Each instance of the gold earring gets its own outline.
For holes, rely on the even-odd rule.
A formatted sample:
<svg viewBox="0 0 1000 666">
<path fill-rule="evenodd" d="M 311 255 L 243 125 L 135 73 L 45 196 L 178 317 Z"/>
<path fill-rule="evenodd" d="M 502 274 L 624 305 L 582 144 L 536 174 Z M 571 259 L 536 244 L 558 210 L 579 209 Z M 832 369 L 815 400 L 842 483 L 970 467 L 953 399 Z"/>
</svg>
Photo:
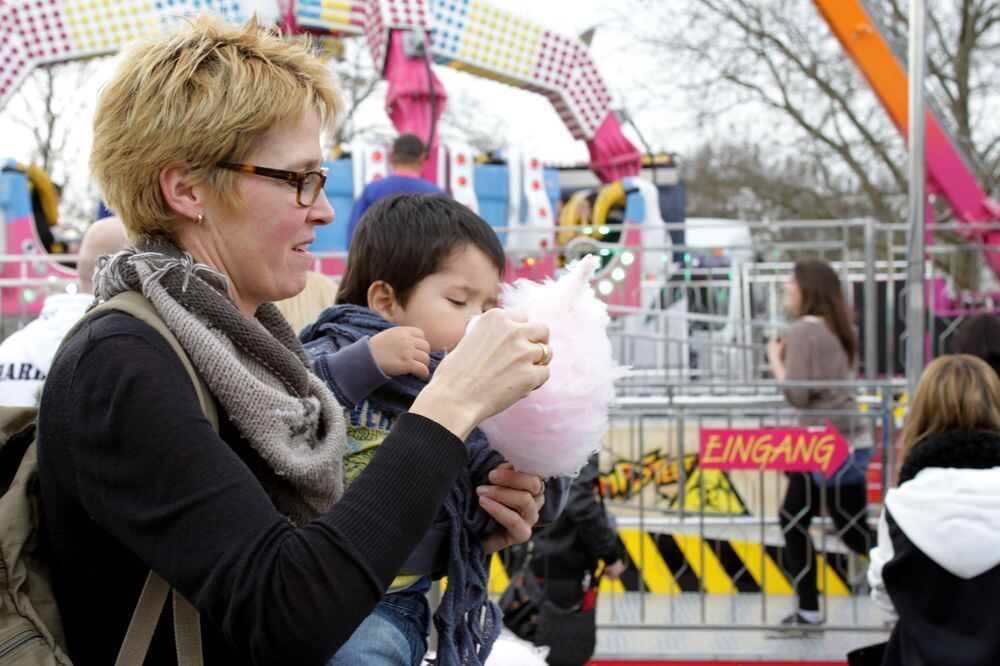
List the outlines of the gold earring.
<svg viewBox="0 0 1000 666">
<path fill-rule="evenodd" d="M 196 225 L 200 225 L 204 220 L 204 218 L 203 214 L 199 213 L 197 217 L 194 221 Z"/>
</svg>

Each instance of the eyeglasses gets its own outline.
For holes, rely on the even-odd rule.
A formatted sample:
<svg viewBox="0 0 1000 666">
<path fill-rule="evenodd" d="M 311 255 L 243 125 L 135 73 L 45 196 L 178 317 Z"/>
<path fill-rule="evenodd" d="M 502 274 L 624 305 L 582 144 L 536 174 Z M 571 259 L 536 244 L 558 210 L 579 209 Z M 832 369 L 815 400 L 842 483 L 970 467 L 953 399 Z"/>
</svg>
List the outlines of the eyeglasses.
<svg viewBox="0 0 1000 666">
<path fill-rule="evenodd" d="M 220 162 L 215 167 L 252 174 L 293 183 L 297 185 L 296 201 L 299 206 L 308 207 L 313 205 L 324 187 L 328 172 L 326 168 L 301 172 L 297 172 L 236 163 Z"/>
</svg>

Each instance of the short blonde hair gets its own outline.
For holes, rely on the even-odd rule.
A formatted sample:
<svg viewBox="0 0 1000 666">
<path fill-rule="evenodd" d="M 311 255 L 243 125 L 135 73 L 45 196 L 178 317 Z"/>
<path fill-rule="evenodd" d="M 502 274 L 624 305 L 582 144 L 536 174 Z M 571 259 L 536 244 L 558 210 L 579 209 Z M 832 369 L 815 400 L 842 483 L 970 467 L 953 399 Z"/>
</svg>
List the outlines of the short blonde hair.
<svg viewBox="0 0 1000 666">
<path fill-rule="evenodd" d="M 200 15 L 161 37 L 141 37 L 124 48 L 116 74 L 101 91 L 96 109 L 90 167 L 107 203 L 124 222 L 131 238 L 174 237 L 174 224 L 179 218 L 163 198 L 159 183 L 160 170 L 171 165 L 189 165 L 189 185 L 205 184 L 218 196 L 239 207 L 235 189 L 238 173 L 213 167 L 220 161 L 245 161 L 270 129 L 302 119 L 310 109 L 317 109 L 326 130 L 335 124 L 344 106 L 338 83 L 325 64 L 315 56 L 308 41 L 286 41 L 277 29 L 261 27 L 255 17 L 243 26 L 230 25 L 211 15 Z"/>
<path fill-rule="evenodd" d="M 990 366 L 983 360 L 967 354 L 942 355 L 930 363 L 923 372 L 901 437 L 904 458 L 922 441 L 935 434 L 955 430 L 969 430 L 988 431 L 1000 434 L 1000 380 Z"/>
</svg>

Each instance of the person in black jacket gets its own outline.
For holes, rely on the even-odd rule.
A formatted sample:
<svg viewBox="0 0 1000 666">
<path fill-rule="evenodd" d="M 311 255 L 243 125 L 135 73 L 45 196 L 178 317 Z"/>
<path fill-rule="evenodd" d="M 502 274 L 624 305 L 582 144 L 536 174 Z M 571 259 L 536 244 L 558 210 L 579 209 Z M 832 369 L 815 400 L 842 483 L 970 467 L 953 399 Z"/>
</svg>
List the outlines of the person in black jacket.
<svg viewBox="0 0 1000 666">
<path fill-rule="evenodd" d="M 888 491 L 879 524 L 878 545 L 872 552 L 868 575 L 874 602 L 897 621 L 884 652 L 882 666 L 961 665 L 1000 664 L 1000 381 L 986 362 L 969 355 L 942 356 L 929 364 L 922 378 L 903 435 L 904 454 L 899 486 Z"/>
<path fill-rule="evenodd" d="M 580 604 L 585 610 L 589 603 L 595 603 L 594 591 L 588 595 L 591 582 L 602 560 L 605 564 L 602 576 L 614 580 L 624 571 L 623 550 L 615 529 L 610 523 L 603 504 L 598 498 L 597 480 L 600 475 L 595 454 L 570 486 L 567 503 L 563 511 L 552 525 L 536 531 L 532 538 L 533 547 L 530 566 L 548 599 L 562 608 L 572 608 Z M 549 664 L 560 663 L 550 657 Z"/>
</svg>

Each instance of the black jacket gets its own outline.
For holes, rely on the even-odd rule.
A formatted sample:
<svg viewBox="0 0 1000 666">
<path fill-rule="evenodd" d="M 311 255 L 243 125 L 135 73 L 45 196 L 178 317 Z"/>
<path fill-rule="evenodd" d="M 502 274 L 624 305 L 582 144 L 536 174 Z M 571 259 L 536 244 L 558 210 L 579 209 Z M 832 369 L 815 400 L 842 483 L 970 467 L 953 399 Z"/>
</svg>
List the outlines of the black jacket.
<svg viewBox="0 0 1000 666">
<path fill-rule="evenodd" d="M 603 506 L 596 494 L 596 485 L 599 475 L 596 456 L 593 456 L 570 486 L 567 504 L 557 520 L 548 527 L 537 531 L 533 537 L 534 547 L 531 567 L 538 575 L 553 579 L 581 580 L 586 572 L 594 573 L 599 559 L 609 564 L 623 557 L 623 550 L 615 530 L 609 523 Z"/>
<path fill-rule="evenodd" d="M 874 601 L 885 610 L 899 615 L 882 660 L 883 666 L 968 665 L 1000 664 L 1000 438 L 986 433 L 957 431 L 938 435 L 916 445 L 905 461 L 901 475 L 901 485 L 888 493 L 879 527 L 878 547 L 872 550 L 869 574 Z"/>
<path fill-rule="evenodd" d="M 90 319 L 63 349 L 52 366 L 41 401 L 38 432 L 39 478 L 54 592 L 64 624 L 70 656 L 75 664 L 112 664 L 150 567 L 154 568 L 200 611 L 205 664 L 323 664 L 369 615 L 411 551 L 424 535 L 441 503 L 468 459 L 463 443 L 438 424 L 415 415 L 403 415 L 366 470 L 327 513 L 297 530 L 279 513 L 252 471 L 258 460 L 221 409 L 219 436 L 205 419 L 187 372 L 164 338 L 146 324 L 123 313 L 109 313 Z M 176 664 L 168 607 L 157 631 L 146 664 Z"/>
</svg>

